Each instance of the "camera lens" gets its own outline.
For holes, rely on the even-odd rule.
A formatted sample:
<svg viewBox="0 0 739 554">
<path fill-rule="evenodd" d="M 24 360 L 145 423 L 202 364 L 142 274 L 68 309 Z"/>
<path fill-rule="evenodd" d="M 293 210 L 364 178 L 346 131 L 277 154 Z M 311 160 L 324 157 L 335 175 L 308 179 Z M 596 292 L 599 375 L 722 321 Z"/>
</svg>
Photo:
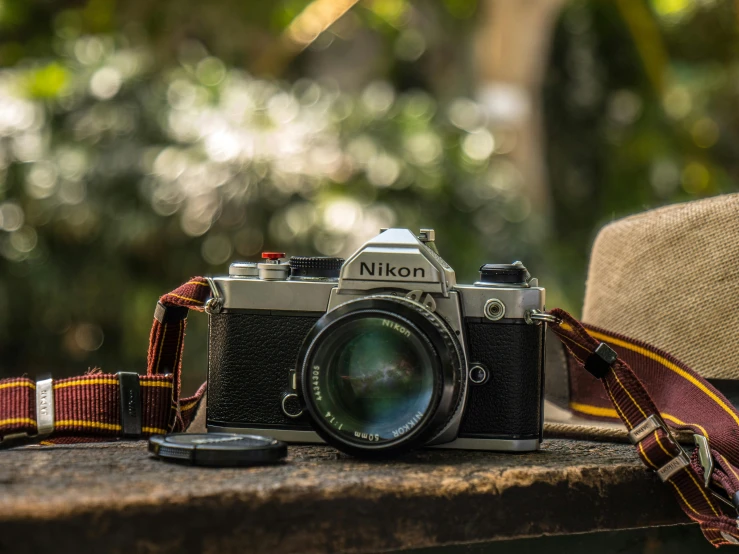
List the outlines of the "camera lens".
<svg viewBox="0 0 739 554">
<path fill-rule="evenodd" d="M 433 347 L 397 320 L 369 315 L 346 323 L 337 330 L 317 353 L 313 363 L 326 368 L 319 383 L 323 393 L 316 401 L 316 406 L 323 412 L 329 412 L 346 426 L 367 435 L 372 440 L 382 440 L 392 436 L 408 422 L 414 422 L 422 417 L 428 408 L 434 392 Z"/>
<path fill-rule="evenodd" d="M 383 297 L 372 297 L 348 303 L 327 314 L 320 320 L 306 341 L 301 374 L 302 393 L 317 432 L 328 442 L 347 452 L 368 455 L 401 451 L 431 439 L 442 430 L 456 412 L 463 390 L 461 350 L 453 334 L 437 317 L 422 306 L 402 299 Z"/>
</svg>

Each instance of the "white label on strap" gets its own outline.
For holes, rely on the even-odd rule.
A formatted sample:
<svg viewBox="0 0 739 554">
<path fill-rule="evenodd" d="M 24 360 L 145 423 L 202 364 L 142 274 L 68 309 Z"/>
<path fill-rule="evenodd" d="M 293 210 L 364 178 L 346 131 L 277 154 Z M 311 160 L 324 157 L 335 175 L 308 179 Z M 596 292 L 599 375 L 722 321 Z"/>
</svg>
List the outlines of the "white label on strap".
<svg viewBox="0 0 739 554">
<path fill-rule="evenodd" d="M 50 377 L 36 382 L 36 408 L 37 430 L 38 435 L 47 435 L 53 432 L 54 428 L 54 404 L 53 381 Z"/>
</svg>

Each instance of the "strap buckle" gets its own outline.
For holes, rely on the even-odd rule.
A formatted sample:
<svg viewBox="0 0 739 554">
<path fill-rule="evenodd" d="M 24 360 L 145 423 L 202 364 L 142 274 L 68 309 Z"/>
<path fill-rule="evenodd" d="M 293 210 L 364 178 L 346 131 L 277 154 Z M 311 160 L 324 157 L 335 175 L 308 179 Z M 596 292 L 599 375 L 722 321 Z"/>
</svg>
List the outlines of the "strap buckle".
<svg viewBox="0 0 739 554">
<path fill-rule="evenodd" d="M 710 449 L 708 440 L 704 435 L 694 434 L 693 439 L 698 451 L 698 458 L 703 470 L 704 488 L 709 491 L 711 495 L 728 506 L 733 508 L 739 516 L 739 498 L 737 498 L 739 492 L 735 493 L 734 497 L 731 501 L 715 490 L 711 485 L 711 478 L 714 468 L 714 461 Z M 739 528 L 739 517 L 736 522 Z M 732 537 L 735 542 L 737 539 Z M 739 544 L 738 542 L 733 544 Z"/>
<path fill-rule="evenodd" d="M 658 429 L 663 429 L 666 433 L 671 434 L 662 420 L 657 415 L 652 414 L 639 424 L 632 429 L 628 434 L 629 439 L 632 444 L 638 444 L 654 431 Z"/>
<path fill-rule="evenodd" d="M 630 431 L 628 435 L 632 444 L 638 444 L 653 432 L 659 429 L 663 430 L 670 441 L 679 451 L 677 455 L 655 471 L 663 482 L 667 481 L 679 471 L 690 465 L 690 458 L 667 425 L 658 415 L 652 414 Z"/>
<path fill-rule="evenodd" d="M 707 490 L 710 486 L 712 473 L 714 468 L 714 462 L 710 450 L 708 439 L 702 435 L 694 434 L 693 436 L 694 442 L 698 450 L 698 457 L 702 468 L 703 468 L 704 486 Z"/>
<path fill-rule="evenodd" d="M 616 352 L 604 342 L 601 342 L 593 352 L 585 359 L 584 367 L 589 373 L 598 379 L 604 378 L 617 360 L 618 356 Z"/>
<path fill-rule="evenodd" d="M 678 441 L 672 431 L 658 415 L 652 414 L 629 432 L 629 439 L 634 444 L 638 444 L 653 432 L 659 429 L 663 430 L 669 439 L 678 449 L 680 453 L 655 471 L 663 482 L 668 480 L 679 471 L 691 465 L 690 457 Z M 715 491 L 711 485 L 710 480 L 714 465 L 707 439 L 701 435 L 694 434 L 693 438 L 698 450 L 699 459 L 704 472 L 703 476 L 704 487 L 714 498 L 739 511 L 739 507 L 722 495 Z"/>
</svg>

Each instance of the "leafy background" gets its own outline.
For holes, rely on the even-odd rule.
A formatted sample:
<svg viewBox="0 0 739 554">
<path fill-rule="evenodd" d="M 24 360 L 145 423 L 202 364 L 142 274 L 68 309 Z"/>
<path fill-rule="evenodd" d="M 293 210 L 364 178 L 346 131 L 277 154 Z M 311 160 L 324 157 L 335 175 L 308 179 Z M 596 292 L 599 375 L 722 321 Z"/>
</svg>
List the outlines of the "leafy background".
<svg viewBox="0 0 739 554">
<path fill-rule="evenodd" d="M 300 254 L 346 255 L 384 226 L 435 227 L 441 253 L 457 269 L 459 281 L 472 281 L 480 263 L 522 259 L 548 290 L 548 304 L 580 310 L 589 248 L 597 229 L 608 220 L 652 207 L 738 190 L 739 17 L 736 3 L 701 0 L 570 1 L 557 6 L 532 102 L 543 123 L 539 160 L 521 157 L 523 131 L 491 110 L 478 94 L 482 73 L 474 38 L 516 21 L 500 21 L 486 29 L 482 15 L 496 2 L 380 0 L 337 3 L 284 0 L 271 2 L 98 0 L 67 2 L 0 0 L 0 376 L 52 370 L 56 376 L 71 375 L 95 366 L 108 371 L 143 370 L 155 299 L 192 275 L 223 273 L 234 259 L 253 259 L 264 249 Z M 185 364 L 192 384 L 203 379 L 206 318 L 192 316 Z M 321 33 L 309 24 L 341 3 L 350 9 Z M 542 189 L 533 191 L 527 171 L 534 161 L 545 167 Z"/>
</svg>

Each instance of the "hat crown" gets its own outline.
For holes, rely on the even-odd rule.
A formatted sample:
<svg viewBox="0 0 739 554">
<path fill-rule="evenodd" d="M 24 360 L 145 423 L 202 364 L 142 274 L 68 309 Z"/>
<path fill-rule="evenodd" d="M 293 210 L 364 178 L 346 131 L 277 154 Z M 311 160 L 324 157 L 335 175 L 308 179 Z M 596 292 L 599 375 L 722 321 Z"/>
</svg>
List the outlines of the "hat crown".
<svg viewBox="0 0 739 554">
<path fill-rule="evenodd" d="M 595 240 L 590 261 L 583 312 L 585 323 L 646 342 L 672 354 L 704 377 L 716 379 L 739 379 L 739 288 L 739 193 L 656 209 L 616 221 L 604 227 Z"/>
</svg>

